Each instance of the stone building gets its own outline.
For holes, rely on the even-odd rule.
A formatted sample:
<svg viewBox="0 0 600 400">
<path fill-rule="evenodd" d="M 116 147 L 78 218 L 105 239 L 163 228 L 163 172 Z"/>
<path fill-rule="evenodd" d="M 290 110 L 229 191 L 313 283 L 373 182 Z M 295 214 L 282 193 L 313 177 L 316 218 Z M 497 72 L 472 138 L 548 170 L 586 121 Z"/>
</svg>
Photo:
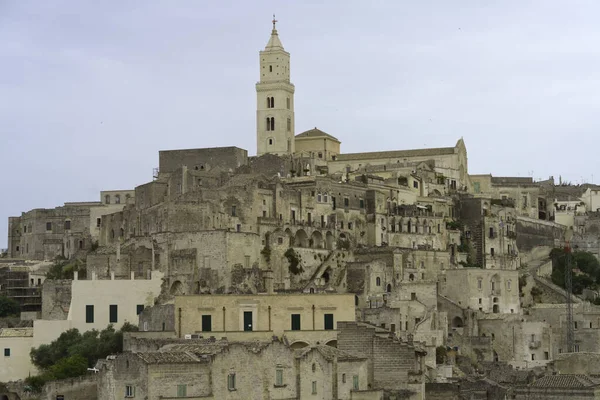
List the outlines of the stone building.
<svg viewBox="0 0 600 400">
<path fill-rule="evenodd" d="M 312 344 L 326 344 L 335 345 L 337 338 L 337 325 L 342 321 L 355 321 L 354 295 L 348 294 L 284 294 L 232 295 L 223 295 L 175 296 L 175 330 L 178 337 L 189 335 L 223 337 L 235 337 L 237 341 L 258 338 L 280 337 L 285 336 L 293 348 L 300 348 Z"/>
<path fill-rule="evenodd" d="M 96 202 L 73 202 L 65 203 L 64 206 L 51 209 L 35 209 L 24 213 L 19 217 L 9 217 L 8 256 L 11 258 L 16 258 L 36 260 L 52 260 L 58 257 L 72 258 L 78 256 L 83 256 L 92 248 L 92 243 L 97 241 L 103 216 L 121 210 L 126 204 L 134 202 L 134 191 L 104 191 L 100 193 L 102 201 Z"/>
<path fill-rule="evenodd" d="M 440 286 L 440 291 L 442 295 L 457 303 L 462 307 L 489 313 L 520 314 L 520 303 L 518 281 L 518 270 L 497 270 L 474 268 L 460 268 L 446 271 L 445 280 Z"/>
<path fill-rule="evenodd" d="M 28 376 L 37 374 L 37 369 L 31 363 L 29 353 L 33 345 L 33 328 L 0 328 L 0 360 L 0 382 L 6 382 L 21 379 Z"/>
<path fill-rule="evenodd" d="M 321 345 L 295 350 L 279 340 L 247 342 L 207 341 L 190 340 L 189 343 L 168 345 L 155 352 L 123 353 L 112 360 L 100 362 L 99 398 L 110 400 L 126 397 L 137 397 L 151 399 L 186 397 L 191 398 L 239 399 L 294 399 L 299 398 L 324 399 L 351 399 L 353 391 L 367 389 L 368 381 L 367 360 L 328 346 Z"/>
</svg>

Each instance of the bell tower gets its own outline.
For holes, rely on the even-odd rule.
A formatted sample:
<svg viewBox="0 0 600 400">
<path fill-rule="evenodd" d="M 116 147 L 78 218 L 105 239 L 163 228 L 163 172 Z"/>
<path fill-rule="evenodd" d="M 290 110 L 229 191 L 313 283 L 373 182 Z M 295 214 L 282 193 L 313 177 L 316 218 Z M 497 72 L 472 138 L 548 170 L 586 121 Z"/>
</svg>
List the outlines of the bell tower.
<svg viewBox="0 0 600 400">
<path fill-rule="evenodd" d="M 290 54 L 284 50 L 276 29 L 276 19 L 273 15 L 273 26 L 270 38 L 264 50 L 260 52 L 260 81 L 256 84 L 257 102 L 257 156 L 269 153 L 280 155 L 290 155 L 294 153 L 294 85 L 290 83 Z"/>
</svg>

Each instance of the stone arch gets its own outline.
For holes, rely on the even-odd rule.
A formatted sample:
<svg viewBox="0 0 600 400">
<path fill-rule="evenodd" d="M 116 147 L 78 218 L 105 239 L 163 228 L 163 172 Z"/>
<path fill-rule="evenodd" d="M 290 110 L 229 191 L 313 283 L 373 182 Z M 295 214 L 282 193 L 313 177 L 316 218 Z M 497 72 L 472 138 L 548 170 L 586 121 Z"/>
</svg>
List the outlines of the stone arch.
<svg viewBox="0 0 600 400">
<path fill-rule="evenodd" d="M 331 347 L 337 348 L 337 339 L 333 339 L 328 341 L 324 344 Z"/>
<path fill-rule="evenodd" d="M 392 285 L 390 284 L 388 284 L 386 288 L 386 292 L 389 293 L 393 292 L 392 291 Z"/>
<path fill-rule="evenodd" d="M 323 238 L 322 233 L 316 230 L 312 233 L 311 237 L 312 245 L 313 248 L 319 248 L 317 249 L 323 248 Z"/>
<path fill-rule="evenodd" d="M 294 237 L 294 246 L 297 247 L 308 247 L 308 241 L 309 243 L 308 237 L 306 233 L 303 229 L 299 229 L 296 233 Z"/>
<path fill-rule="evenodd" d="M 170 288 L 170 294 L 173 295 L 181 295 L 185 294 L 183 288 L 183 284 L 181 283 L 182 282 L 178 280 L 173 282 Z"/>
<path fill-rule="evenodd" d="M 452 323 L 452 327 L 455 328 L 459 328 L 464 327 L 463 319 L 458 316 L 457 316 L 453 318 Z"/>
<path fill-rule="evenodd" d="M 333 235 L 331 231 L 327 231 L 326 233 L 325 240 L 325 244 L 327 249 L 329 250 L 333 250 L 335 246 L 335 240 Z"/>
<path fill-rule="evenodd" d="M 410 273 L 409 276 L 409 281 L 414 281 L 415 277 L 413 273 Z"/>
<path fill-rule="evenodd" d="M 499 313 L 499 306 L 498 304 L 494 304 L 493 307 L 493 313 Z"/>
<path fill-rule="evenodd" d="M 293 350 L 300 349 L 301 349 L 305 347 L 309 346 L 309 344 L 305 342 L 301 341 L 298 341 L 291 343 L 290 348 L 295 349 Z"/>
</svg>

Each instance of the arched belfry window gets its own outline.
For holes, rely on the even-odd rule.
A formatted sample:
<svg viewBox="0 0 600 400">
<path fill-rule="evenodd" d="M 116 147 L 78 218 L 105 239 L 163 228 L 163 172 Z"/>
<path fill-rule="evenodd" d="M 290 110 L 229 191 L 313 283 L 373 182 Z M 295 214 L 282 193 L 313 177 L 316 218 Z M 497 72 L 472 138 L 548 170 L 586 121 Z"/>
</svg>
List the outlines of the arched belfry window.
<svg viewBox="0 0 600 400">
<path fill-rule="evenodd" d="M 274 108 L 274 97 L 267 97 L 267 108 Z"/>
<path fill-rule="evenodd" d="M 267 131 L 274 131 L 275 129 L 275 121 L 274 117 L 267 117 L 266 119 L 266 123 Z"/>
</svg>

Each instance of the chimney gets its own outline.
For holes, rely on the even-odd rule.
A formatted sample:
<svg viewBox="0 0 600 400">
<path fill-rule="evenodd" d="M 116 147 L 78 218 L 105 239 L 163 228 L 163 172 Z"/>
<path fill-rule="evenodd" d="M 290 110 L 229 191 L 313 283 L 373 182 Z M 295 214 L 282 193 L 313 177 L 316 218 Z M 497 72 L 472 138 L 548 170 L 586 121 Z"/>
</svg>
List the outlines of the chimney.
<svg viewBox="0 0 600 400">
<path fill-rule="evenodd" d="M 274 292 L 273 287 L 273 272 L 270 268 L 266 270 L 265 269 L 264 276 L 265 283 L 267 294 L 271 295 Z"/>
</svg>

